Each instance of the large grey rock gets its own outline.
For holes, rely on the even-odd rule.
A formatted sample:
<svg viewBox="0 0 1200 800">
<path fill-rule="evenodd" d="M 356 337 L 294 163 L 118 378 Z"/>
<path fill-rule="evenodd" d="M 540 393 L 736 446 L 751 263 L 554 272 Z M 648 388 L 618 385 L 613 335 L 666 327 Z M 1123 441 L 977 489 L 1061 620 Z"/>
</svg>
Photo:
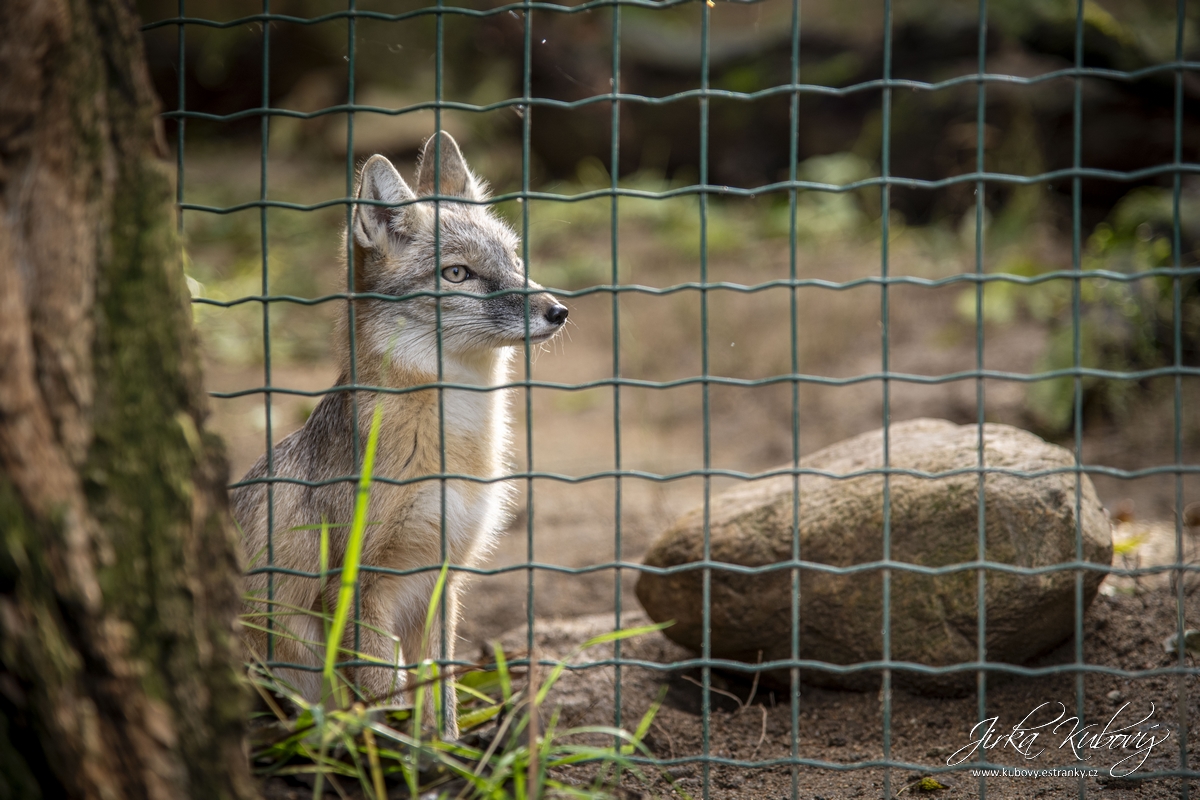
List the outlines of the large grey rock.
<svg viewBox="0 0 1200 800">
<path fill-rule="evenodd" d="M 1035 568 L 1076 560 L 1075 474 L 1059 473 L 1035 477 L 989 474 L 985 478 L 986 558 L 1004 564 Z M 891 570 L 891 659 L 938 666 L 974 661 L 977 656 L 977 569 L 934 576 Z M 934 568 L 978 559 L 978 472 L 933 479 L 895 474 L 890 477 L 891 559 Z M 882 658 L 883 592 L 880 569 L 840 575 L 805 568 L 799 571 L 799 656 L 844 665 Z M 846 479 L 804 475 L 799 478 L 799 557 L 804 561 L 844 567 L 883 559 L 884 479 L 879 473 Z M 987 660 L 1019 664 L 1056 646 L 1072 634 L 1075 610 L 1075 572 L 1070 570 L 1021 575 L 990 569 L 986 573 Z M 711 648 L 714 657 L 747 661 L 785 659 L 791 656 L 792 594 L 791 569 L 748 575 L 713 567 L 711 574 Z M 710 512 L 711 557 L 714 561 L 761 567 L 793 558 L 793 476 L 754 481 L 712 498 Z M 889 427 L 889 459 L 891 467 L 935 473 L 978 466 L 978 427 L 922 418 Z M 702 570 L 662 575 L 642 573 L 636 593 L 652 620 L 677 622 L 665 632 L 672 640 L 699 652 L 702 639 Z M 1031 472 L 1074 465 L 1070 452 L 1010 425 L 984 425 L 985 465 Z M 873 431 L 831 446 L 804 459 L 801 466 L 843 475 L 882 466 L 882 431 Z M 703 508 L 682 516 L 656 543 L 644 562 L 665 568 L 703 560 Z M 1106 566 L 1112 559 L 1111 525 L 1086 474 L 1081 481 L 1082 558 Z M 936 677 L 893 671 L 895 683 L 934 693 L 956 693 L 974 686 L 975 672 L 949 673 Z M 806 669 L 805 680 L 853 689 L 878 685 L 879 672 L 832 673 Z M 1090 604 L 1104 575 L 1087 570 L 1083 574 L 1083 601 Z"/>
</svg>

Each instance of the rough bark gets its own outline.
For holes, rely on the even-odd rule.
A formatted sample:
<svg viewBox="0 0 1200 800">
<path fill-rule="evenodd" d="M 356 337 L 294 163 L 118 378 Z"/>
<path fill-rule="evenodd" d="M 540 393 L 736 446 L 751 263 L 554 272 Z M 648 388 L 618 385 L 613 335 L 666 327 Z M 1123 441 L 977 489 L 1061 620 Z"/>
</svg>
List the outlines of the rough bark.
<svg viewBox="0 0 1200 800">
<path fill-rule="evenodd" d="M 0 798 L 241 798 L 254 796 L 243 749 L 243 696 L 237 675 L 234 620 L 240 597 L 236 542 L 226 522 L 225 466 L 219 443 L 204 431 L 204 405 L 170 202 L 172 194 L 136 17 L 128 0 L 7 0 L 0 4 L 0 252 Z"/>
</svg>

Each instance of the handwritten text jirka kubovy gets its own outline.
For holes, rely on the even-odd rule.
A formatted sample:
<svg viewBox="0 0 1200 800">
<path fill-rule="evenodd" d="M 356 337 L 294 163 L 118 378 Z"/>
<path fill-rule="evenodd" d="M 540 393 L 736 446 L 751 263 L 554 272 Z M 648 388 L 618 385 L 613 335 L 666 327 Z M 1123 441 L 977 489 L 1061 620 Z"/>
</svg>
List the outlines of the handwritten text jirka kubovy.
<svg viewBox="0 0 1200 800">
<path fill-rule="evenodd" d="M 1035 759 L 1052 746 L 1070 748 L 1076 759 L 1089 762 L 1098 751 L 1107 751 L 1120 758 L 1107 769 L 1113 777 L 1124 777 L 1139 769 L 1151 755 L 1152 750 L 1170 738 L 1170 729 L 1152 721 L 1155 711 L 1153 702 L 1146 716 L 1135 719 L 1130 715 L 1122 718 L 1130 704 L 1125 702 L 1102 727 L 1099 723 L 1083 723 L 1079 717 L 1068 715 L 1065 704 L 1045 702 L 1036 707 L 1006 732 L 1001 728 L 998 715 L 980 721 L 970 731 L 971 741 L 953 753 L 945 762 L 950 766 L 961 764 L 984 751 L 1012 749 L 1027 760 Z M 1047 722 L 1038 720 L 1054 713 L 1055 706 L 1058 714 Z"/>
</svg>

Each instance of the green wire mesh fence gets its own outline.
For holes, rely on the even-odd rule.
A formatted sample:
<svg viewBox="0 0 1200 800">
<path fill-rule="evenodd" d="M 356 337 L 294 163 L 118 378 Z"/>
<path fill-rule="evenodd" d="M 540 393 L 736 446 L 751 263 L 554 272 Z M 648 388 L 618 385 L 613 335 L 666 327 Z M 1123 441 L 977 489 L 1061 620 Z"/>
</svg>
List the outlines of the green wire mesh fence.
<svg viewBox="0 0 1200 800">
<path fill-rule="evenodd" d="M 352 221 L 356 171 L 356 124 L 377 114 L 398 117 L 432 111 L 431 135 L 450 113 L 515 112 L 519 117 L 519 188 L 501 187 L 489 204 L 520 204 L 512 216 L 521 235 L 523 259 L 536 279 L 540 266 L 531 246 L 531 206 L 607 201 L 610 233 L 605 267 L 589 286 L 553 292 L 560 298 L 610 297 L 611 365 L 606 377 L 575 382 L 534 379 L 534 349 L 527 340 L 515 380 L 503 387 L 516 392 L 515 413 L 524 418 L 524 463 L 505 477 L 524 486 L 525 563 L 502 567 L 451 565 L 454 570 L 485 576 L 524 572 L 527 649 L 536 649 L 535 586 L 538 573 L 556 572 L 569 577 L 612 572 L 612 629 L 629 619 L 629 575 L 700 572 L 703 640 L 695 658 L 663 664 L 624 656 L 618 641 L 611 657 L 572 665 L 573 671 L 610 666 L 615 674 L 612 722 L 618 727 L 636 722 L 622 716 L 622 671 L 637 667 L 667 674 L 698 669 L 700 737 L 696 754 L 663 753 L 654 763 L 665 769 L 698 768 L 695 791 L 706 798 L 738 794 L 715 780 L 716 769 L 783 770 L 791 784 L 784 796 L 803 797 L 806 771 L 878 771 L 877 794 L 890 799 L 911 771 L 975 781 L 962 771 L 988 762 L 925 765 L 897 756 L 893 680 L 900 674 L 975 674 L 977 721 L 989 718 L 989 676 L 1071 676 L 1077 717 L 1094 716 L 1084 692 L 1085 675 L 1177 679 L 1177 763 L 1145 773 L 1146 779 L 1177 779 L 1179 796 L 1188 796 L 1190 779 L 1200 776 L 1188 758 L 1190 698 L 1184 680 L 1198 672 L 1186 648 L 1185 575 L 1200 570 L 1185 561 L 1185 482 L 1200 474 L 1188 452 L 1186 382 L 1200 377 L 1189 341 L 1187 299 L 1200 276 L 1193 254 L 1185 253 L 1185 179 L 1200 172 L 1200 164 L 1186 160 L 1185 87 L 1200 67 L 1184 55 L 1189 20 L 1183 0 L 1175 5 L 1172 58 L 1130 69 L 1085 62 L 1085 38 L 1105 12 L 1082 0 L 1072 6 L 1071 65 L 1016 75 L 990 70 L 989 23 L 997 13 L 1014 14 L 1014 4 L 979 1 L 975 9 L 974 71 L 927 82 L 895 75 L 893 2 L 882 0 L 881 75 L 840 86 L 836 80 L 806 82 L 801 65 L 802 3 L 791 0 L 786 82 L 748 87 L 712 84 L 714 4 L 681 0 L 595 0 L 573 6 L 527 1 L 482 8 L 437 4 L 392 13 L 347 6 L 311 17 L 273 12 L 270 0 L 245 17 L 217 20 L 190 15 L 186 0 L 179 0 L 176 16 L 148 20 L 147 30 L 177 31 L 178 101 L 164 116 L 174 121 L 181 231 L 186 217 L 258 212 L 258 291 L 227 299 L 194 298 L 196 305 L 231 311 L 251 304 L 261 309 L 262 381 L 259 386 L 212 393 L 218 402 L 261 394 L 267 464 L 265 483 L 272 527 L 276 484 L 305 482 L 275 476 L 273 399 L 284 396 L 319 398 L 328 392 L 298 389 L 281 382 L 272 365 L 273 313 L 343 303 L 354 320 L 354 271 L 341 292 L 303 296 L 273 289 L 271 214 L 342 209 L 347 228 Z M 1085 572 L 1134 577 L 1154 574 L 1154 568 L 1103 567 L 1085 559 L 1081 521 L 1083 475 L 1170 481 L 1174 512 L 1176 645 L 1173 665 L 1129 670 L 1085 661 Z M 978 462 L 977 559 L 933 568 L 893 559 L 891 492 L 895 476 L 946 477 L 892 466 L 887 454 L 895 388 L 973 383 Z M 805 559 L 800 532 L 803 476 L 845 477 L 802 466 L 802 387 L 879 387 L 884 467 L 863 472 L 882 475 L 883 547 L 872 563 L 838 567 Z M 1022 568 L 987 560 L 985 478 L 996 473 L 1032 477 L 1058 472 L 1075 475 L 1075 558 L 1047 568 Z M 989 575 L 1005 571 L 1025 575 L 1070 573 L 1075 580 L 1072 663 L 1020 667 L 987 660 L 986 588 Z M 905 574 L 945 575 L 960 572 L 976 575 L 976 661 L 937 668 L 895 660 L 891 626 L 893 577 Z M 882 579 L 882 651 L 879 660 L 846 665 L 801 658 L 801 570 L 850 575 L 875 571 Z M 1067 387 L 1067 432 L 1074 466 L 1025 473 L 984 465 L 984 433 L 989 385 L 1055 383 Z M 1168 462 L 1131 470 L 1085 461 L 1084 426 L 1089 386 L 1169 382 L 1173 456 Z M 1085 94 L 1094 86 L 1148 82 L 1170 93 L 1171 160 L 1126 170 L 1086 166 L 1084 128 L 1105 121 L 1084 119 Z M 715 480 L 742 481 L 792 475 L 793 511 L 791 557 L 759 568 L 715 561 L 708 535 Z M 1053 186 L 1069 194 L 1070 267 L 1025 274 L 987 269 L 988 194 L 992 189 Z M 714 574 L 768 575 L 777 571 L 791 576 L 790 657 L 754 664 L 713 657 L 712 612 Z M 1070 86 L 1069 165 L 1020 173 L 989 170 L 989 92 L 1057 83 Z M 1088 265 L 1087 187 L 1103 184 L 1140 185 L 1149 182 L 1169 188 L 1169 253 L 1155 265 L 1126 271 Z M 806 709 L 799 670 L 838 674 L 872 671 L 880 675 L 878 757 L 849 761 L 803 755 L 799 742 Z M 974 367 L 930 375 L 893 369 L 891 328 L 897 290 L 963 286 L 974 335 Z M 699 479 L 705 536 L 702 559 L 679 567 L 651 567 L 626 558 L 622 494 L 631 482 L 668 482 Z M 1066 286 L 1065 362 L 1028 372 L 985 366 L 989 291 L 994 287 Z M 891 145 L 900 95 L 938 96 L 965 87 L 976 90 L 969 163 L 950 176 L 922 180 L 897 174 Z M 972 269 L 941 277 L 896 273 L 893 256 L 896 192 L 933 193 L 970 189 Z M 611 560 L 575 568 L 537 560 L 536 521 L 538 482 L 577 483 L 611 480 L 614 500 Z M 1099 282 L 1162 286 L 1169 356 L 1157 365 L 1090 365 L 1085 307 Z M 837 376 L 803 371 L 802 292 L 846 293 L 860 288 L 878 292 L 879 366 L 868 372 Z M 572 475 L 539 469 L 534 459 L 534 391 L 603 391 L 611 397 L 612 467 Z M 714 698 L 721 692 L 714 669 L 750 676 L 780 669 L 788 673 L 789 751 L 785 757 L 740 758 L 714 749 Z M 713 458 L 713 392 L 719 388 L 784 387 L 790 403 L 786 467 L 757 473 L 719 467 Z M 797 214 L 802 199 L 812 194 L 871 198 L 878 210 L 878 263 L 848 279 L 805 276 Z M 754 295 L 774 291 L 787 293 L 785 367 L 764 377 L 730 378 L 713 370 L 712 303 L 717 293 Z M 786 198 L 787 272 L 754 284 L 711 279 L 714 202 Z M 627 281 L 620 221 L 623 204 L 695 199 L 695 278 L 661 287 Z M 820 126 L 821 119 L 801 119 L 802 101 L 810 96 L 878 102 L 878 174 L 831 180 L 817 179 L 803 171 L 799 142 L 802 126 Z M 509 15 L 520 27 L 521 94 L 487 102 L 452 101 L 446 97 L 446 28 Z M 629 376 L 622 299 L 693 295 L 698 305 L 698 372 L 666 381 Z M 344 194 L 310 204 L 277 199 L 269 170 L 274 125 L 344 114 Z M 629 466 L 623 458 L 622 426 L 636 410 L 623 403 L 632 391 L 660 391 L 698 389 L 701 439 L 697 463 L 690 469 L 657 472 Z M 224 113 L 190 110 L 187 95 L 188 38 L 195 29 L 251 30 L 261 41 L 259 105 Z M 345 100 L 304 112 L 272 105 L 272 35 L 281 26 L 312 26 L 344 32 Z M 433 40 L 431 97 L 395 107 L 356 101 L 357 53 L 365 25 L 428 25 Z M 787 103 L 787 135 L 770 145 L 787 154 L 785 175 L 753 186 L 720 185 L 711 179 L 715 102 L 736 110 L 764 100 Z M 604 180 L 567 195 L 535 186 L 534 130 L 540 113 L 581 111 L 607 108 L 608 142 Z M 611 88 L 570 101 L 539 96 L 533 91 L 538 18 L 603 14 L 607 35 L 590 42 L 607 64 Z M 196 203 L 189 192 L 187 132 L 190 126 L 247 124 L 259 121 L 258 198 L 229 204 Z M 622 127 L 630 108 L 694 109 L 697 154 L 692 179 L 650 189 L 623 180 Z M 669 12 L 690 14 L 698 34 L 695 86 L 655 97 L 623 90 L 622 38 Z M 442 483 L 442 556 L 446 551 L 446 480 L 472 480 L 446 471 L 444 438 L 441 471 L 425 477 Z M 353 356 L 348 382 L 329 392 L 388 391 L 359 381 Z M 472 389 L 444 379 L 439 362 L 437 383 L 417 388 Z M 263 574 L 287 573 L 274 564 L 271 533 Z M 980 775 L 970 789 L 985 795 L 992 783 Z M 353 320 L 346 332 L 351 354 L 357 349 Z M 268 649 L 269 666 L 297 666 L 277 661 Z M 354 453 L 364 447 L 355 428 Z M 412 298 L 371 296 L 399 303 Z"/>
</svg>

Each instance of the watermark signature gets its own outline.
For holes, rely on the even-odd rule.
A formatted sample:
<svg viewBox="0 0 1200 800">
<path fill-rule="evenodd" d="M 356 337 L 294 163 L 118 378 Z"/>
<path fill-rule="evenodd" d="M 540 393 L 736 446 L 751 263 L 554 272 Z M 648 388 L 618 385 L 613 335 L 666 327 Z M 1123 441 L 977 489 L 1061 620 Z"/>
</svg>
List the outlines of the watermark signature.
<svg viewBox="0 0 1200 800">
<path fill-rule="evenodd" d="M 1035 759 L 1051 747 L 1069 748 L 1078 761 L 1089 761 L 1103 752 L 1120 759 L 1107 768 L 1108 775 L 1119 778 L 1129 776 L 1144 764 L 1154 749 L 1170 738 L 1171 730 L 1153 720 L 1155 709 L 1153 702 L 1146 716 L 1138 717 L 1135 712 L 1126 713 L 1131 703 L 1124 703 L 1106 723 L 1083 723 L 1079 716 L 1069 715 L 1065 704 L 1045 702 L 1036 707 L 1008 730 L 1003 729 L 999 717 L 995 716 L 980 721 L 970 731 L 971 741 L 947 757 L 946 765 L 954 766 L 991 751 L 1013 750 L 1027 760 Z M 1047 770 L 1009 770 L 1003 774 L 1015 776 L 1019 773 L 1041 773 Z"/>
<path fill-rule="evenodd" d="M 1033 769 L 1009 768 L 973 769 L 970 772 L 971 777 L 1007 777 L 1030 778 L 1057 777 L 1099 777 L 1100 770 L 1093 768 L 1086 769 L 1057 767 L 1053 768 Z"/>
</svg>

